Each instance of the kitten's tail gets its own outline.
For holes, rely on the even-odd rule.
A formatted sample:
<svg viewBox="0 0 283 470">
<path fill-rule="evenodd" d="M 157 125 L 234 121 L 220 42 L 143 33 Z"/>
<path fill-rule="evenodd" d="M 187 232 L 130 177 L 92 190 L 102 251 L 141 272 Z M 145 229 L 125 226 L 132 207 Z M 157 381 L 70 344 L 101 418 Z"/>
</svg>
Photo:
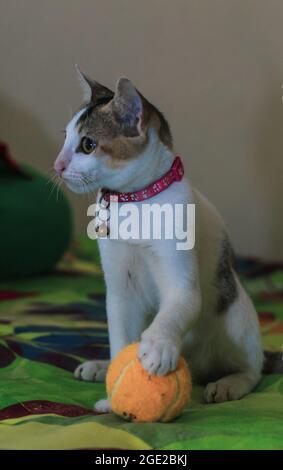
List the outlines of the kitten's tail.
<svg viewBox="0 0 283 470">
<path fill-rule="evenodd" d="M 265 357 L 263 369 L 263 374 L 283 374 L 283 352 L 264 351 L 264 355 Z"/>
</svg>

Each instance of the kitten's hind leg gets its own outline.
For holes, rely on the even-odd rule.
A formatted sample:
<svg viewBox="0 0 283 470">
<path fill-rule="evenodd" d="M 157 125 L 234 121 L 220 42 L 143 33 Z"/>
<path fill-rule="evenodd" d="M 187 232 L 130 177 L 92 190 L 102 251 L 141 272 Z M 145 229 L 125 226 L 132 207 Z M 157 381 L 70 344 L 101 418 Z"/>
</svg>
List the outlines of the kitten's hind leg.
<svg viewBox="0 0 283 470">
<path fill-rule="evenodd" d="M 78 366 L 75 370 L 74 374 L 77 379 L 86 381 L 103 382 L 105 381 L 105 379 L 109 364 L 109 361 L 104 361 L 93 360 L 82 363 Z"/>
<path fill-rule="evenodd" d="M 91 360 L 93 361 L 88 361 L 78 366 L 75 371 L 74 374 L 77 379 L 86 381 L 103 382 L 105 381 L 106 374 L 109 366 L 109 361 L 101 361 Z M 100 413 L 107 413 L 111 412 L 110 400 L 106 399 L 102 399 L 96 402 L 94 406 L 94 410 Z"/>
<path fill-rule="evenodd" d="M 204 398 L 207 403 L 219 403 L 227 401 L 237 400 L 241 398 L 251 392 L 260 380 L 260 375 L 255 375 L 244 372 L 229 375 L 220 379 L 215 382 L 211 382 L 206 386 L 204 394 Z"/>
</svg>

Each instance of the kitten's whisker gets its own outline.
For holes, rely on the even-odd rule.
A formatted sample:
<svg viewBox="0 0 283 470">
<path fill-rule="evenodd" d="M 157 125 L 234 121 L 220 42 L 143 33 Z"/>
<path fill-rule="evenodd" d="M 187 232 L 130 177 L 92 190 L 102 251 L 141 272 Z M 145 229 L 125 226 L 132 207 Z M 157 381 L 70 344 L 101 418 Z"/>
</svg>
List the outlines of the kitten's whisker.
<svg viewBox="0 0 283 470">
<path fill-rule="evenodd" d="M 57 191 L 56 198 L 56 202 L 58 202 L 59 191 L 62 184 L 62 180 L 61 179 L 57 185 Z"/>
<path fill-rule="evenodd" d="M 50 184 L 52 184 L 51 190 L 49 195 L 48 199 L 49 201 L 52 196 L 56 187 L 59 188 L 62 183 L 62 179 L 61 181 L 56 173 L 53 177 L 53 182 L 51 179 Z M 57 189 L 57 195 L 59 190 L 60 189 Z"/>
<path fill-rule="evenodd" d="M 49 194 L 48 201 L 49 201 L 52 196 L 57 184 L 58 183 L 55 183 L 52 188 Z"/>
<path fill-rule="evenodd" d="M 84 175 L 84 178 L 85 180 L 88 184 L 89 185 L 94 183 L 94 179 L 92 178 L 88 175 Z M 88 189 L 89 193 L 91 193 L 96 200 L 96 197 L 95 190 L 91 189 Z"/>
<path fill-rule="evenodd" d="M 82 174 L 81 178 L 82 184 L 84 191 L 84 195 L 87 197 L 88 201 L 89 203 L 90 201 L 90 194 L 88 188 L 88 182 L 84 174 L 83 176 Z"/>
<path fill-rule="evenodd" d="M 93 196 L 94 198 L 94 200 L 96 200 L 96 196 L 94 190 L 91 190 L 88 186 L 94 182 L 94 180 L 90 177 L 87 175 L 82 175 L 82 176 L 84 183 L 84 187 L 88 195 L 88 198 L 90 202 L 92 202 L 90 196 Z"/>
<path fill-rule="evenodd" d="M 57 177 L 58 177 L 57 174 L 53 174 L 51 177 L 50 176 L 46 182 L 46 185 L 51 184 L 53 184 Z"/>
</svg>

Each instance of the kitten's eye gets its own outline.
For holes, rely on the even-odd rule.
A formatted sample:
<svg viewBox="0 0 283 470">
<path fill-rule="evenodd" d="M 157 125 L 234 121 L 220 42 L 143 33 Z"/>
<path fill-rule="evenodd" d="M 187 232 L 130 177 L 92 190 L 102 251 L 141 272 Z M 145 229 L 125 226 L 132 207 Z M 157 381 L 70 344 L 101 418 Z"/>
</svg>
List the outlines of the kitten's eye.
<svg viewBox="0 0 283 470">
<path fill-rule="evenodd" d="M 89 137 L 83 137 L 81 140 L 81 147 L 82 151 L 86 154 L 90 154 L 95 148 L 97 144 L 96 144 L 95 140 Z"/>
</svg>

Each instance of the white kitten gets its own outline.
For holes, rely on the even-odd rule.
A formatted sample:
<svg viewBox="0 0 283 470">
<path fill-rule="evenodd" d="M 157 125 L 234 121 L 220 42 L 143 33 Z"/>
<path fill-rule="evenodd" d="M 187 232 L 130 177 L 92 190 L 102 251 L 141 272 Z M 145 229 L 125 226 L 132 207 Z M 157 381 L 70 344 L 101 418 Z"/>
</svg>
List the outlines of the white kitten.
<svg viewBox="0 0 283 470">
<path fill-rule="evenodd" d="M 261 377 L 263 359 L 257 315 L 234 270 L 232 252 L 223 222 L 215 208 L 185 180 L 173 182 L 166 190 L 145 201 L 157 204 L 196 204 L 196 244 L 192 250 L 176 250 L 176 240 L 123 240 L 101 239 L 99 245 L 107 289 L 107 314 L 112 358 L 129 343 L 140 341 L 139 357 L 144 368 L 153 374 L 163 375 L 175 369 L 180 352 L 187 358 L 195 381 L 206 385 L 204 398 L 208 403 L 239 399 L 253 389 Z M 64 146 L 55 163 L 55 169 L 72 191 L 79 192 L 89 192 L 102 187 L 121 192 L 137 191 L 144 188 L 164 175 L 170 168 L 175 156 L 169 127 L 162 114 L 135 89 L 129 80 L 122 78 L 118 81 L 115 93 L 80 74 L 88 95 L 89 103 L 78 112 L 67 126 Z M 104 380 L 107 365 L 94 361 L 88 362 L 76 368 L 76 377 L 86 380 Z M 109 404 L 105 401 L 97 406 L 104 411 L 109 410 Z"/>
</svg>

